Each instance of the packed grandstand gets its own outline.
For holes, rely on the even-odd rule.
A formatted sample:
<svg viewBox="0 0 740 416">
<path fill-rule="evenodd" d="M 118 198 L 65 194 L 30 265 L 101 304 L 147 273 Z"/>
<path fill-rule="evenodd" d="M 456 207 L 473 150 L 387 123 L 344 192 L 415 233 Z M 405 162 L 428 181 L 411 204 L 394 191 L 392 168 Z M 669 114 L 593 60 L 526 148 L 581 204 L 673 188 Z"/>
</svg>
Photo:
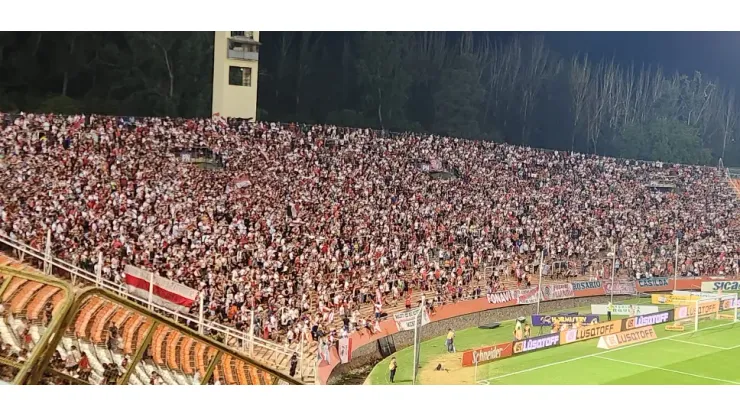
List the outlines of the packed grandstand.
<svg viewBox="0 0 740 416">
<path fill-rule="evenodd" d="M 740 274 L 740 205 L 723 169 L 643 162 L 417 134 L 386 135 L 370 130 L 226 120 L 219 117 L 204 119 L 130 118 L 100 116 L 22 114 L 0 119 L 0 236 L 44 251 L 49 230 L 52 255 L 119 285 L 126 285 L 124 270 L 131 265 L 195 289 L 205 305 L 205 318 L 284 346 L 299 346 L 326 359 L 325 349 L 354 330 L 374 331 L 385 314 L 424 300 L 430 307 L 534 284 L 541 269 L 547 280 L 610 278 L 613 271 L 620 280 L 670 276 L 728 276 Z M 192 163 L 182 149 L 213 156 L 214 164 Z M 33 316 L 43 319 L 43 305 L 57 293 L 49 289 L 33 307 Z M 168 384 L 191 384 L 194 371 L 179 371 Z M 2 348 L 19 360 L 29 353 L 22 344 Z M 26 323 L 12 321 L 13 336 L 22 340 Z M 91 378 L 96 383 L 106 378 L 102 367 Z M 131 379 L 147 384 L 151 371 Z M 123 311 L 108 307 L 110 320 Z M 198 304 L 192 304 L 190 314 L 198 315 Z"/>
</svg>

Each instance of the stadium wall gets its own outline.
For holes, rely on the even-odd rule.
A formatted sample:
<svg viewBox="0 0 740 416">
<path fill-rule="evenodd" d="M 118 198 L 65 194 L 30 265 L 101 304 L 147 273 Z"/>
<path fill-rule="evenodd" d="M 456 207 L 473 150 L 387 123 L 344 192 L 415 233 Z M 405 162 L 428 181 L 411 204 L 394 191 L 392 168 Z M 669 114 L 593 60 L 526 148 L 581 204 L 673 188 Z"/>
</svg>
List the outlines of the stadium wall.
<svg viewBox="0 0 740 416">
<path fill-rule="evenodd" d="M 449 328 L 460 330 L 512 319 L 521 316 L 529 316 L 536 313 L 536 304 L 519 305 L 502 308 L 490 309 L 478 312 L 466 313 L 468 306 L 462 303 L 444 306 L 450 311 L 458 311 L 461 315 L 445 319 L 433 321 L 423 327 L 422 342 L 445 334 Z M 336 365 L 327 380 L 327 384 L 333 384 L 336 379 L 353 370 L 372 363 L 383 358 L 376 342 L 368 342 L 352 351 L 352 360 L 345 364 Z M 603 296 L 566 299 L 546 302 L 548 310 L 558 310 L 575 308 L 589 305 L 595 303 L 604 302 Z M 413 331 L 401 331 L 379 338 L 390 338 L 398 351 L 413 344 Z M 615 300 L 624 300 L 630 296 L 615 296 Z"/>
<path fill-rule="evenodd" d="M 521 304 L 515 297 L 510 300 L 494 304 L 488 302 L 487 297 L 437 307 L 437 313 L 429 318 L 431 322 L 424 327 L 422 340 L 427 340 L 444 334 L 449 327 L 457 330 L 510 319 L 519 316 L 532 314 L 536 309 L 536 304 Z M 352 370 L 371 363 L 381 358 L 377 341 L 388 336 L 399 350 L 412 344 L 414 331 L 398 331 L 395 322 L 391 316 L 380 323 L 381 331 L 370 337 L 366 331 L 352 334 L 351 355 L 352 359 L 347 364 L 339 364 L 339 354 L 333 346 L 330 351 L 331 363 L 322 361 L 318 368 L 318 379 L 321 384 L 328 384 Z M 583 286 L 573 281 L 573 297 L 566 299 L 544 301 L 547 310 L 567 309 L 604 301 L 603 297 L 609 294 L 600 280 Z M 714 278 L 680 278 L 674 283 L 674 278 L 656 278 L 642 279 L 634 284 L 636 293 L 667 292 L 674 290 L 701 290 L 701 282 L 726 280 Z M 622 300 L 628 297 L 615 295 L 615 300 Z M 590 288 L 578 290 L 574 288 L 590 286 Z M 597 282 L 599 287 L 593 287 Z"/>
</svg>

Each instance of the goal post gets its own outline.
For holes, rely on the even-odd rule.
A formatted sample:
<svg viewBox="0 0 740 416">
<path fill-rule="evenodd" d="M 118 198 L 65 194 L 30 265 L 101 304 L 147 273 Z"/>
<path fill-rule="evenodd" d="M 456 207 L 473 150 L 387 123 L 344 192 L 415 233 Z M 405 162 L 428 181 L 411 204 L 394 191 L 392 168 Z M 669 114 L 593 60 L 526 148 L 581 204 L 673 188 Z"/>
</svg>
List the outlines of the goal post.
<svg viewBox="0 0 740 416">
<path fill-rule="evenodd" d="M 737 292 L 729 294 L 703 294 L 698 299 L 682 300 L 674 300 L 674 316 L 675 324 L 671 327 L 682 331 L 684 326 L 692 325 L 694 331 L 698 331 L 700 321 L 710 319 L 729 319 L 737 323 L 738 296 Z"/>
</svg>

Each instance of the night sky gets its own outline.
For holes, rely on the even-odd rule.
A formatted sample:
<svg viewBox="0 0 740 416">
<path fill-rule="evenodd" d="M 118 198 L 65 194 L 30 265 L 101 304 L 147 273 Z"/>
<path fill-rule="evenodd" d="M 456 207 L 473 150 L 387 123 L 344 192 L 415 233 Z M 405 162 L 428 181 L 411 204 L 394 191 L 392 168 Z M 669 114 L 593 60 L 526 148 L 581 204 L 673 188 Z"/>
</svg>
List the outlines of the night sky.
<svg viewBox="0 0 740 416">
<path fill-rule="evenodd" d="M 722 84 L 736 88 L 740 87 L 740 32 L 544 32 L 539 34 L 544 37 L 547 45 L 565 57 L 570 57 L 577 52 L 586 53 L 597 60 L 603 57 L 609 59 L 614 57 L 617 62 L 627 65 L 634 61 L 638 69 L 642 63 L 662 66 L 667 73 L 672 73 L 677 70 L 681 73 L 691 76 L 695 70 L 701 72 L 705 79 L 719 79 Z"/>
</svg>

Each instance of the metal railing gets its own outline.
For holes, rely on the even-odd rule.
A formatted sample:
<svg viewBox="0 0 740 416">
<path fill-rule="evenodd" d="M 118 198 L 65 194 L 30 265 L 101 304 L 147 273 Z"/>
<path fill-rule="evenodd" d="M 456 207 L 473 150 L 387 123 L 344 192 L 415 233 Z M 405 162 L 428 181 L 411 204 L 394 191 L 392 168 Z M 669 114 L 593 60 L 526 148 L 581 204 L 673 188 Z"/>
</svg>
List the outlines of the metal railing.
<svg viewBox="0 0 740 416">
<path fill-rule="evenodd" d="M 145 306 L 152 312 L 177 321 L 182 321 L 187 325 L 191 323 L 197 323 L 200 333 L 222 338 L 225 345 L 232 347 L 247 355 L 254 360 L 273 366 L 276 370 L 283 371 L 284 363 L 288 363 L 293 354 L 297 354 L 299 361 L 298 376 L 302 378 L 305 365 L 303 338 L 298 349 L 294 349 L 287 345 L 275 343 L 255 336 L 252 326 L 249 333 L 215 322 L 211 322 L 189 314 L 183 314 L 158 305 L 145 299 L 129 293 L 126 286 L 103 278 L 100 269 L 94 274 L 66 261 L 53 256 L 47 242 L 47 251 L 43 252 L 28 245 L 15 240 L 6 235 L 0 234 L 0 244 L 4 245 L 15 251 L 16 255 L 23 261 L 27 256 L 41 264 L 44 273 L 50 276 L 66 274 L 71 280 L 73 285 L 83 284 L 91 284 L 97 287 L 108 290 Z"/>
</svg>

